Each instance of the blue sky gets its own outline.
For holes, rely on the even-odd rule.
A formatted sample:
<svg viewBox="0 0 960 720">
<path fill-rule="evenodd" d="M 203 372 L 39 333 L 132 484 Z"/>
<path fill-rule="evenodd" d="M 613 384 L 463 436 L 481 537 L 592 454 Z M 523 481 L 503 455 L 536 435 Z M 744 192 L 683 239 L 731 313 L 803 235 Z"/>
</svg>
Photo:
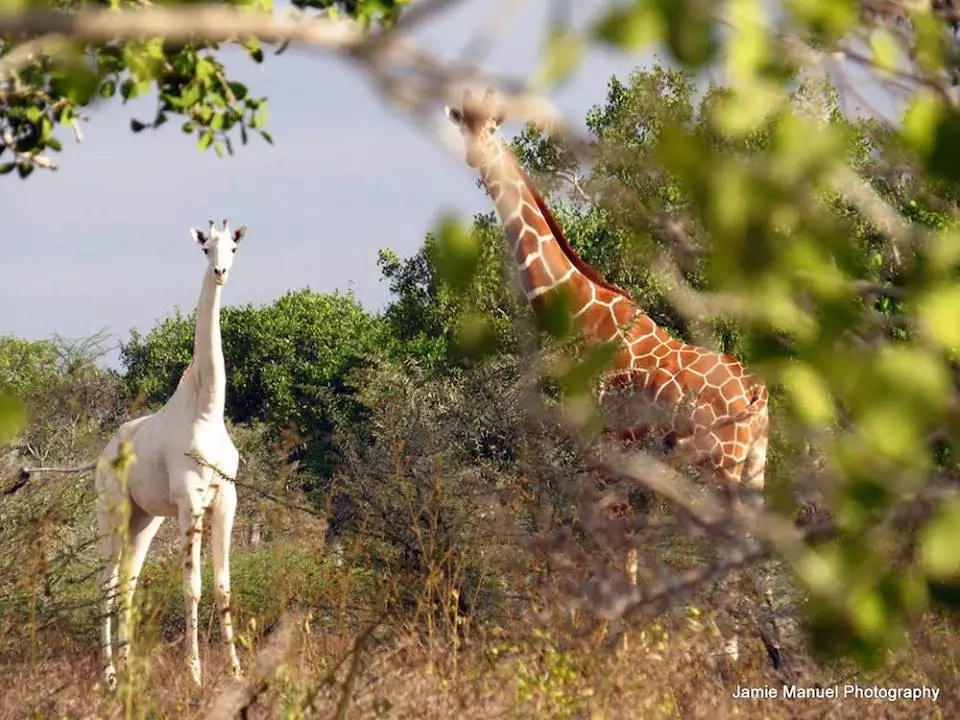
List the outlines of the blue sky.
<svg viewBox="0 0 960 720">
<path fill-rule="evenodd" d="M 36 171 L 27 182 L 4 176 L 4 261 L 0 271 L 0 332 L 38 340 L 56 334 L 77 339 L 106 328 L 115 342 L 127 337 L 131 328 L 147 329 L 178 306 L 188 313 L 195 305 L 204 262 L 187 229 L 224 218 L 250 227 L 224 294 L 224 304 L 268 303 L 289 290 L 308 286 L 317 291 L 351 290 L 371 310 L 379 310 L 388 298 L 376 265 L 377 250 L 388 246 L 403 256 L 413 254 L 442 210 L 470 214 L 491 209 L 468 167 L 380 100 L 364 76 L 350 65 L 323 55 L 294 49 L 259 66 L 233 53 L 226 61 L 233 77 L 249 84 L 252 95 L 268 95 L 268 127 L 276 142 L 272 147 L 255 137 L 232 158 L 220 159 L 211 151 L 201 153 L 174 121 L 156 132 L 130 133 L 130 116 L 149 117 L 153 100 L 124 107 L 117 102 L 93 108 L 82 145 L 65 136 L 59 172 Z M 578 124 L 589 107 L 603 101 L 608 77 L 653 63 L 653 54 L 623 55 L 594 49 L 573 80 L 551 96 L 567 117 Z M 490 71 L 524 76 L 536 66 L 550 2 L 512 0 L 524 8 L 482 63 Z M 419 29 L 416 37 L 435 52 L 448 56 L 457 53 L 499 2 L 472 1 Z M 573 21 L 583 22 L 605 4 L 596 0 L 577 0 Z M 116 364 L 115 351 L 104 360 Z"/>
</svg>

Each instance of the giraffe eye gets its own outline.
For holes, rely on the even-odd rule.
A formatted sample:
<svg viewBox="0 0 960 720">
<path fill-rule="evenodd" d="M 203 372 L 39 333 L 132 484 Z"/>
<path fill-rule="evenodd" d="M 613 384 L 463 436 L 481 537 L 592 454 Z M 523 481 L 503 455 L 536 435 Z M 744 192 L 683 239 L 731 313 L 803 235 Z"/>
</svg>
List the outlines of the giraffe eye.
<svg viewBox="0 0 960 720">
<path fill-rule="evenodd" d="M 207 255 L 209 254 L 209 248 L 204 247 L 203 250 L 202 248 L 204 254 Z"/>
<path fill-rule="evenodd" d="M 232 249 L 232 253 L 234 253 L 234 255 L 237 251 L 237 248 L 235 247 L 233 248 Z"/>
</svg>

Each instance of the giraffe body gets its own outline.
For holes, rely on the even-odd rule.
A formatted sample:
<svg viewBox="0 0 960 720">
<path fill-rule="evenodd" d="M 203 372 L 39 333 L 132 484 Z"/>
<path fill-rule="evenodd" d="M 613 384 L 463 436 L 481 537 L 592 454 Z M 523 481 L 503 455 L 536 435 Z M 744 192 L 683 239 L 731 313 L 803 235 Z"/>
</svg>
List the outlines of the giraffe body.
<svg viewBox="0 0 960 720">
<path fill-rule="evenodd" d="M 176 517 L 181 533 L 183 578 L 187 625 L 188 662 L 193 680 L 199 685 L 201 681 L 198 640 L 198 607 L 201 590 L 201 539 L 204 516 L 210 514 L 215 592 L 223 637 L 235 675 L 241 674 L 234 643 L 230 605 L 229 549 L 237 498 L 235 485 L 214 472 L 212 465 L 231 478 L 237 474 L 239 455 L 224 425 L 226 381 L 219 320 L 221 291 L 233 261 L 233 255 L 246 230 L 245 225 L 231 232 L 225 219 L 223 229 L 218 231 L 212 222 L 208 235 L 197 229 L 190 231 L 208 258 L 197 308 L 193 357 L 171 398 L 158 412 L 123 423 L 100 454 L 96 474 L 98 526 L 101 538 L 102 646 L 106 684 L 112 688 L 116 682 L 110 619 L 118 597 L 121 602 L 116 631 L 123 661 L 129 657 L 132 596 L 150 544 L 166 517 Z M 130 443 L 133 455 L 124 486 L 111 464 L 124 443 Z M 129 561 L 129 582 L 120 586 L 120 562 Z M 126 547 L 122 531 L 127 530 Z M 127 503 L 129 516 L 122 511 Z"/>
</svg>

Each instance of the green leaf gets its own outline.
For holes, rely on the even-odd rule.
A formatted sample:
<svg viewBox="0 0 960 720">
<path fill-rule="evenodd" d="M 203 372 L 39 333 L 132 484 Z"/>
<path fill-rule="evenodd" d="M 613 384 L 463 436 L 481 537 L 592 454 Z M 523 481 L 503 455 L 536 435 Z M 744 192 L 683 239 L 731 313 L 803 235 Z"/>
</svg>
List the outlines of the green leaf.
<svg viewBox="0 0 960 720">
<path fill-rule="evenodd" d="M 204 150 L 210 145 L 213 140 L 213 133 L 208 130 L 201 133 L 198 142 L 198 147 L 200 150 Z"/>
<path fill-rule="evenodd" d="M 231 91 L 237 100 L 242 100 L 247 97 L 248 92 L 248 88 L 243 84 L 239 82 L 230 82 L 228 84 Z"/>
<path fill-rule="evenodd" d="M 565 395 L 570 396 L 592 396 L 595 384 L 603 373 L 608 370 L 613 359 L 622 346 L 619 342 L 612 341 L 599 344 L 589 349 L 562 374 L 558 379 Z"/>
<path fill-rule="evenodd" d="M 0 164 L 0 175 L 8 174 L 13 171 L 17 164 L 18 163 L 12 162 L 8 162 L 6 163 Z"/>
<path fill-rule="evenodd" d="M 877 27 L 872 29 L 869 35 L 868 42 L 875 66 L 887 76 L 897 68 L 902 59 L 901 48 L 895 36 L 888 29 L 881 27 Z"/>
<path fill-rule="evenodd" d="M 809 31 L 825 42 L 830 42 L 839 40 L 850 31 L 856 22 L 860 12 L 860 5 L 859 0 L 787 0 L 785 5 L 795 21 L 807 27 Z"/>
<path fill-rule="evenodd" d="M 32 163 L 21 163 L 17 165 L 17 171 L 21 179 L 25 179 L 31 175 L 35 169 L 35 165 Z"/>
<path fill-rule="evenodd" d="M 22 402 L 14 396 L 8 393 L 4 393 L 0 392 L 0 442 L 6 442 L 15 436 L 26 425 L 26 411 Z"/>
<path fill-rule="evenodd" d="M 608 44 L 628 50 L 639 50 L 661 38 L 663 21 L 652 3 L 635 3 L 630 9 L 616 8 L 604 15 L 594 28 L 593 32 L 600 39 Z"/>
<path fill-rule="evenodd" d="M 718 46 L 715 35 L 715 25 L 713 15 L 714 8 L 711 0 L 654 0 L 666 28 L 666 43 L 676 59 L 682 64 L 694 70 L 709 63 L 717 52 Z"/>
<path fill-rule="evenodd" d="M 480 314 L 472 312 L 466 312 L 461 315 L 455 329 L 454 340 L 457 351 L 464 356 L 478 359 L 493 353 L 496 349 L 496 336 L 488 320 Z"/>
<path fill-rule="evenodd" d="M 915 44 L 913 48 L 913 58 L 925 73 L 936 73 L 942 71 L 945 56 L 949 48 L 948 43 L 952 40 L 951 36 L 944 32 L 944 22 L 942 18 L 935 15 L 929 4 L 915 4 L 910 7 L 910 21 L 915 39 Z"/>
<path fill-rule="evenodd" d="M 480 257 L 479 246 L 476 239 L 469 229 L 452 216 L 445 216 L 439 222 L 437 232 L 437 253 L 436 260 L 439 276 L 457 293 L 462 293 L 469 287 L 475 275 Z"/>
<path fill-rule="evenodd" d="M 127 78 L 121 83 L 120 91 L 122 98 L 126 101 L 135 97 L 136 89 L 136 84 L 133 79 Z"/>
<path fill-rule="evenodd" d="M 917 93 L 906 112 L 901 132 L 903 137 L 921 157 L 930 172 L 947 180 L 956 181 L 960 180 L 960 164 L 954 161 L 960 152 L 960 116 L 954 111 L 945 107 L 940 99 L 928 91 L 922 91 Z"/>
<path fill-rule="evenodd" d="M 542 303 L 543 311 L 539 313 L 541 328 L 551 337 L 562 340 L 570 337 L 574 331 L 573 316 L 574 312 L 572 299 L 568 290 L 565 286 L 561 286 L 556 290 L 542 295 L 537 299 Z"/>
<path fill-rule="evenodd" d="M 960 350 L 960 283 L 956 283 L 937 286 L 923 294 L 917 301 L 917 315 L 922 329 L 938 342 L 946 350 L 955 356 Z"/>
<path fill-rule="evenodd" d="M 138 133 L 147 128 L 145 124 L 135 119 L 131 119 L 130 124 L 131 129 L 134 133 Z"/>
<path fill-rule="evenodd" d="M 925 525 L 920 535 L 920 560 L 927 573 L 938 580 L 957 579 L 960 575 L 960 502 L 954 500 L 939 508 L 935 516 Z"/>
<path fill-rule="evenodd" d="M 553 28 L 547 35 L 546 42 L 539 65 L 531 80 L 531 85 L 544 91 L 568 79 L 578 67 L 586 53 L 587 45 L 586 40 L 579 34 L 563 28 Z"/>
<path fill-rule="evenodd" d="M 835 410 L 833 400 L 827 387 L 820 374 L 808 365 L 802 363 L 794 362 L 787 365 L 780 374 L 780 378 L 798 415 L 806 422 L 814 424 L 827 424 L 833 420 Z"/>
</svg>

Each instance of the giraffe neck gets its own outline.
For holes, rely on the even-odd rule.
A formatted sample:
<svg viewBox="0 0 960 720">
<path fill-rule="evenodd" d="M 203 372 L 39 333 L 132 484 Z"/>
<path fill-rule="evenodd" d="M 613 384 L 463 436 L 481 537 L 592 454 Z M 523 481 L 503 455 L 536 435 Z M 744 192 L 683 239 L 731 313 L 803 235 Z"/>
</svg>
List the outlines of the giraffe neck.
<svg viewBox="0 0 960 720">
<path fill-rule="evenodd" d="M 222 419 L 224 413 L 226 380 L 220 328 L 220 303 L 222 287 L 215 282 L 212 272 L 208 268 L 205 272 L 196 312 L 194 350 L 191 365 L 196 379 L 198 415 L 213 419 Z"/>
<path fill-rule="evenodd" d="M 573 312 L 578 329 L 590 333 L 594 325 L 585 310 L 602 294 L 617 295 L 628 304 L 633 304 L 620 289 L 602 281 L 594 270 L 584 263 L 571 247 L 532 180 L 523 170 L 512 152 L 499 140 L 493 159 L 481 167 L 481 180 L 494 202 L 497 213 L 504 227 L 507 248 L 515 263 L 521 288 L 542 323 L 548 310 L 547 298 L 562 289 Z"/>
</svg>

